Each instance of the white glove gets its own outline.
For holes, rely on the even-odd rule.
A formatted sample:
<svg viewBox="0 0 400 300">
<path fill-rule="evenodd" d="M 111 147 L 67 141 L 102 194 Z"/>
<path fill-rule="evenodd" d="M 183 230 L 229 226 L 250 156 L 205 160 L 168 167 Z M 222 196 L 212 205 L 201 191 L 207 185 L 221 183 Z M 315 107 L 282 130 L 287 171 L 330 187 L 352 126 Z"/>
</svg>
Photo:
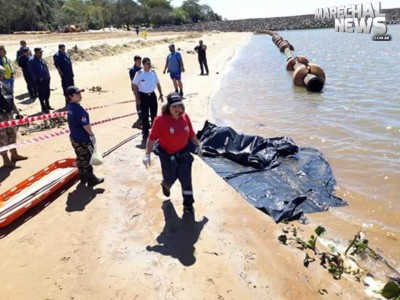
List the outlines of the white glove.
<svg viewBox="0 0 400 300">
<path fill-rule="evenodd" d="M 94 135 L 90 136 L 90 139 L 93 144 L 95 144 L 96 143 L 96 139 Z"/>
<path fill-rule="evenodd" d="M 195 150 L 195 153 L 200 157 L 202 157 L 203 153 L 201 146 L 202 145 L 198 145 Z"/>
<path fill-rule="evenodd" d="M 145 156 L 142 160 L 142 161 L 146 168 L 150 167 L 151 165 L 151 158 L 150 154 L 145 154 Z"/>
</svg>

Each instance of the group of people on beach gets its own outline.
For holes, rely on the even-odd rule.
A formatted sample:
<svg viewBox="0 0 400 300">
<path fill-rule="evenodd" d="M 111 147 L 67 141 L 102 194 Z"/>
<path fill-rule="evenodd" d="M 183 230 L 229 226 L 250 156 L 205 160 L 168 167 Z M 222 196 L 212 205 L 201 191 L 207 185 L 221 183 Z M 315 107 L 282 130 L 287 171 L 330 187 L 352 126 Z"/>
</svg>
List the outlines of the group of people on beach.
<svg viewBox="0 0 400 300">
<path fill-rule="evenodd" d="M 27 45 L 26 41 L 22 40 L 20 43 L 20 47 L 16 54 L 16 61 L 21 68 L 27 87 L 27 91 L 32 102 L 39 98 L 42 113 L 48 114 L 50 110 L 54 110 L 50 104 L 50 73 L 46 61 L 42 58 L 43 50 L 41 47 L 34 48 L 34 55 Z M 14 99 L 14 88 L 15 74 L 12 61 L 7 55 L 7 51 L 4 45 L 0 45 L 0 122 L 14 120 L 14 113 L 16 119 L 22 118 L 16 105 Z M 54 64 L 60 75 L 63 92 L 67 106 L 69 99 L 67 92 L 67 88 L 74 85 L 74 76 L 71 59 L 67 52 L 64 44 L 60 44 L 57 52 L 53 55 Z M 17 139 L 17 127 L 0 128 L 0 147 L 16 143 Z M 11 157 L 8 157 L 7 151 L 1 152 L 4 167 L 14 167 L 16 161 L 24 160 L 28 157 L 17 154 L 17 149 L 10 149 Z"/>
<path fill-rule="evenodd" d="M 184 209 L 184 213 L 192 213 L 194 203 L 191 172 L 193 159 L 192 152 L 202 156 L 202 149 L 193 129 L 190 118 L 185 112 L 182 74 L 185 70 L 181 54 L 175 50 L 175 44 L 170 44 L 163 73 L 168 72 L 173 83 L 175 92 L 168 94 L 166 103 L 162 106 L 161 113 L 157 117 L 158 109 L 157 99 L 164 101 L 160 82 L 149 58 L 134 57 L 134 65 L 129 71 L 132 89 L 136 102 L 136 108 L 139 118 L 131 127 L 142 129 L 142 140 L 140 148 L 145 149 L 145 154 L 142 161 L 146 168 L 151 165 L 151 151 L 160 157 L 162 176 L 161 189 L 166 198 L 170 196 L 170 189 L 177 179 L 181 182 Z M 90 161 L 96 141 L 90 122 L 89 114 L 80 104 L 83 90 L 74 85 L 74 76 L 71 59 L 65 50 L 65 44 L 59 44 L 59 50 L 53 57 L 55 66 L 60 74 L 68 117 L 68 124 L 70 132 L 70 140 L 77 157 L 77 165 L 82 183 L 90 187 L 102 183 L 105 179 L 95 176 Z M 21 47 L 17 53 L 17 60 L 22 69 L 30 97 L 33 100 L 39 97 L 43 113 L 47 113 L 53 109 L 49 104 L 50 92 L 50 74 L 46 63 L 42 56 L 43 50 L 35 47 L 33 57 L 25 41 L 21 41 Z M 0 121 L 13 120 L 13 113 L 20 117 L 14 102 L 14 74 L 10 60 L 6 56 L 5 46 L 0 46 L 1 63 L 0 70 L 1 89 L 0 98 Z M 198 53 L 201 75 L 208 75 L 209 71 L 206 58 L 206 47 L 201 40 L 194 50 Z M 16 142 L 16 131 L 15 127 L 0 129 L 0 147 Z M 28 158 L 20 155 L 13 149 L 9 160 L 6 150 L 2 154 L 5 166 L 11 166 L 13 161 L 22 160 Z M 157 88 L 159 94 L 158 99 L 155 92 Z"/>
<path fill-rule="evenodd" d="M 50 110 L 54 110 L 50 104 L 50 96 L 51 92 L 50 87 L 50 82 L 51 78 L 48 65 L 46 61 L 43 57 L 43 49 L 39 47 L 34 48 L 33 53 L 27 45 L 26 41 L 22 40 L 20 43 L 20 47 L 16 55 L 16 61 L 21 68 L 27 87 L 31 102 L 39 98 L 42 113 L 49 113 Z M 72 61 L 68 53 L 67 53 L 65 44 L 58 44 L 58 51 L 53 56 L 54 65 L 60 75 L 62 88 L 65 99 L 65 108 L 68 103 L 68 98 L 66 92 L 67 87 L 74 85 L 74 75 L 72 65 Z M 14 92 L 14 71 L 10 59 L 6 57 L 7 53 L 4 46 L 0 46 L 0 49 L 3 49 L 3 53 L 0 52 L 0 56 L 4 57 L 2 65 L 8 72 L 6 75 L 6 80 L 9 80 L 8 84 L 12 92 Z"/>
<path fill-rule="evenodd" d="M 134 57 L 134 65 L 129 72 L 133 92 L 135 96 L 137 113 L 139 118 L 131 127 L 142 128 L 142 140 L 141 147 L 145 149 L 145 155 L 142 163 L 148 168 L 151 164 L 151 151 L 159 156 L 160 160 L 163 179 L 161 183 L 162 191 L 166 197 L 170 197 L 170 189 L 177 179 L 181 182 L 184 213 L 192 213 L 194 200 L 193 194 L 191 170 L 193 161 L 192 152 L 202 155 L 201 146 L 195 134 L 189 117 L 185 112 L 183 101 L 183 94 L 182 74 L 185 70 L 182 55 L 176 51 L 174 43 L 168 46 L 170 52 L 167 57 L 163 73 L 168 72 L 173 83 L 174 91 L 167 96 L 167 103 L 162 106 L 161 114 L 157 116 L 158 107 L 156 89 L 159 94 L 158 100 L 164 101 L 162 90 L 159 79 L 151 64 L 151 60 L 147 57 L 141 59 L 140 55 Z M 205 73 L 201 64 L 202 75 Z M 206 56 L 204 48 L 202 56 Z M 201 40 L 199 46 L 204 45 Z M 197 45 L 195 51 L 199 49 Z M 208 76 L 208 67 L 206 69 Z"/>
</svg>

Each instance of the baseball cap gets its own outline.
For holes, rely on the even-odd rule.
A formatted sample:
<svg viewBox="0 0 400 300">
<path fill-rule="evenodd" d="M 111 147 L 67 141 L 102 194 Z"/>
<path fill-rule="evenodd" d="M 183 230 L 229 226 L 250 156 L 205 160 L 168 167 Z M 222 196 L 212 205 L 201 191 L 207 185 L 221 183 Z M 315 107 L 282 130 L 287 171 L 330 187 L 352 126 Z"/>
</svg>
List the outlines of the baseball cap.
<svg viewBox="0 0 400 300">
<path fill-rule="evenodd" d="M 20 50 L 23 52 L 28 52 L 29 50 L 29 48 L 28 47 L 24 47 Z"/>
<path fill-rule="evenodd" d="M 34 48 L 34 52 L 43 52 L 43 49 L 39 47 L 35 47 L 37 48 Z"/>
<path fill-rule="evenodd" d="M 60 48 L 64 48 L 65 46 L 65 44 L 59 44 L 58 46 L 59 50 Z"/>
<path fill-rule="evenodd" d="M 175 45 L 173 44 L 171 44 L 167 47 L 172 48 L 170 47 L 175 47 Z"/>
<path fill-rule="evenodd" d="M 167 104 L 170 106 L 183 105 L 182 99 L 180 95 L 176 92 L 171 92 L 167 97 Z"/>
<path fill-rule="evenodd" d="M 75 86 L 69 86 L 66 91 L 67 95 L 70 96 L 76 93 L 84 92 L 85 90 Z"/>
</svg>

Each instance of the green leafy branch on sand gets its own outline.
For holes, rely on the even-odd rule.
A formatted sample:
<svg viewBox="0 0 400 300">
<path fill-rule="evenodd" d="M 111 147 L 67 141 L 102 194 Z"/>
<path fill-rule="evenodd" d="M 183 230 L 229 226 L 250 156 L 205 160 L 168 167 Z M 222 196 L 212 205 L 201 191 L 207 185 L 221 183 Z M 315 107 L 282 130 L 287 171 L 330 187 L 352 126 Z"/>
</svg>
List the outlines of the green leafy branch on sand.
<svg viewBox="0 0 400 300">
<path fill-rule="evenodd" d="M 278 236 L 279 242 L 285 245 L 293 245 L 300 250 L 307 251 L 303 263 L 306 268 L 312 263 L 319 260 L 321 266 L 328 270 L 335 280 L 341 279 L 345 275 L 360 282 L 363 277 L 371 274 L 367 269 L 360 266 L 358 262 L 357 258 L 361 258 L 371 257 L 372 259 L 381 261 L 395 273 L 400 274 L 399 271 L 390 265 L 387 260 L 371 248 L 368 241 L 365 237 L 364 233 L 358 232 L 350 242 L 344 253 L 339 252 L 334 246 L 329 246 L 331 251 L 321 251 L 317 246 L 317 242 L 320 237 L 326 233 L 326 229 L 319 225 L 310 236 L 306 239 L 299 237 L 297 228 L 292 223 L 291 226 L 282 228 L 283 234 Z M 391 279 L 379 293 L 387 299 L 391 299 L 400 300 L 400 290 L 399 283 Z"/>
<path fill-rule="evenodd" d="M 66 118 L 61 116 L 62 117 L 57 117 L 53 119 L 48 120 L 44 120 L 39 123 L 21 125 L 22 129 L 21 131 L 21 135 L 28 135 L 33 132 L 35 132 L 47 130 L 55 128 L 61 128 L 67 123 L 67 119 Z"/>
<path fill-rule="evenodd" d="M 400 288 L 399 284 L 393 281 L 389 281 L 384 287 L 381 293 L 383 297 L 384 297 L 387 299 L 391 299 L 400 300 Z"/>
</svg>

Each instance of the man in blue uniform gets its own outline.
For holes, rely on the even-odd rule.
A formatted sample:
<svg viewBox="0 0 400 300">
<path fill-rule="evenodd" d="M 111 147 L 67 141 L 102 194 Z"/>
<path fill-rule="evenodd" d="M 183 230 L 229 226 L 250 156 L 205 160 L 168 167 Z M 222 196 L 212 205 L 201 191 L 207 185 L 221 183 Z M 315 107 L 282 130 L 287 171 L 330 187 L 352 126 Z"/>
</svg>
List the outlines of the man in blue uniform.
<svg viewBox="0 0 400 300">
<path fill-rule="evenodd" d="M 129 73 L 131 84 L 132 84 L 134 78 L 137 72 L 141 70 L 142 68 L 142 60 L 140 56 L 136 55 L 134 57 L 134 65 L 129 69 Z M 140 117 L 140 112 L 141 114 L 140 108 L 140 104 L 136 103 L 136 110 L 138 115 L 138 119 L 132 124 L 132 128 L 135 128 L 142 129 L 142 123 Z M 133 90 L 132 90 L 133 92 L 135 91 Z"/>
<path fill-rule="evenodd" d="M 70 86 L 74 86 L 74 75 L 72 67 L 72 62 L 70 57 L 68 53 L 66 53 L 66 49 L 64 44 L 60 44 L 59 47 L 59 51 L 53 56 L 54 64 L 58 71 L 61 78 L 61 82 L 64 96 L 65 96 L 66 106 L 68 105 L 69 98 L 67 94 L 66 93 L 66 89 Z"/>
<path fill-rule="evenodd" d="M 38 91 L 38 96 L 40 101 L 41 107 L 43 113 L 49 113 L 49 110 L 54 110 L 50 105 L 49 99 L 50 97 L 50 75 L 46 61 L 42 57 L 43 50 L 40 48 L 34 48 L 34 56 L 29 59 L 28 64 L 28 68 L 31 75 L 34 81 Z"/>
<path fill-rule="evenodd" d="M 26 47 L 21 50 L 21 54 L 18 59 L 18 64 L 21 68 L 22 69 L 24 78 L 27 84 L 27 89 L 31 99 L 33 100 L 37 98 L 38 97 L 37 93 L 37 89 L 33 80 L 32 76 L 29 71 L 28 64 L 29 59 L 32 57 L 30 54 L 29 48 Z"/>
<path fill-rule="evenodd" d="M 76 159 L 77 165 L 82 183 L 87 183 L 87 185 L 92 187 L 105 181 L 103 178 L 98 178 L 94 175 L 92 166 L 90 162 L 93 149 L 96 142 L 95 137 L 90 122 L 89 115 L 85 109 L 80 104 L 82 98 L 81 94 L 84 90 L 74 86 L 71 86 L 66 89 L 66 93 L 69 99 L 69 102 L 67 108 L 68 120 L 68 124 L 70 132 L 70 140 L 77 157 Z"/>
<path fill-rule="evenodd" d="M 25 40 L 21 40 L 20 43 L 20 47 L 16 54 L 16 60 L 17 62 L 19 58 L 23 53 L 23 49 L 26 48 L 28 48 L 28 51 L 29 49 L 27 46 L 27 44 Z"/>
</svg>

